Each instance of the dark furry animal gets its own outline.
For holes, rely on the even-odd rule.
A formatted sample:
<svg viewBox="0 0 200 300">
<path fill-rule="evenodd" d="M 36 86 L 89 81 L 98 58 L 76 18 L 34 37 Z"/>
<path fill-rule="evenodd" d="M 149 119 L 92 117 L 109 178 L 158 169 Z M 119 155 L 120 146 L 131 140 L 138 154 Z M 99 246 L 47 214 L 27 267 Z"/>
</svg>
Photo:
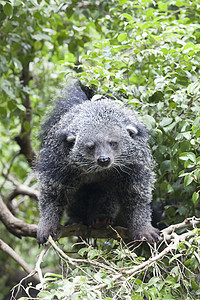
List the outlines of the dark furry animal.
<svg viewBox="0 0 200 300">
<path fill-rule="evenodd" d="M 91 92 L 85 88 L 76 80 L 72 80 L 66 87 L 63 100 L 58 101 L 49 119 L 44 123 L 41 136 L 42 141 L 36 169 L 38 179 L 40 187 L 40 194 L 39 205 L 41 217 L 38 227 L 37 239 L 39 244 L 45 243 L 49 235 L 56 234 L 64 209 L 66 210 L 71 222 L 80 222 L 97 228 L 109 224 L 127 226 L 133 240 L 146 240 L 151 243 L 159 239 L 159 231 L 151 225 L 151 209 L 152 191 L 154 180 L 154 174 L 152 170 L 154 163 L 147 141 L 148 137 L 146 129 L 137 116 L 135 112 L 105 97 L 99 99 L 95 101 L 88 100 L 91 96 Z"/>
</svg>

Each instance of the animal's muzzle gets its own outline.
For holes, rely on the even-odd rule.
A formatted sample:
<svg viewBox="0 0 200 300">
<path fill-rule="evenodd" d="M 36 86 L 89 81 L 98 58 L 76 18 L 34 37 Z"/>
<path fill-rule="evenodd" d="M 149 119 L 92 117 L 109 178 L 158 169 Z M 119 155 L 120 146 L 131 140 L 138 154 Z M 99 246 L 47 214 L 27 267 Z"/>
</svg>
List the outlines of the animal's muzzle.
<svg viewBox="0 0 200 300">
<path fill-rule="evenodd" d="M 97 160 L 98 165 L 102 167 L 108 167 L 109 166 L 111 161 L 110 157 L 104 156 L 100 156 Z"/>
</svg>

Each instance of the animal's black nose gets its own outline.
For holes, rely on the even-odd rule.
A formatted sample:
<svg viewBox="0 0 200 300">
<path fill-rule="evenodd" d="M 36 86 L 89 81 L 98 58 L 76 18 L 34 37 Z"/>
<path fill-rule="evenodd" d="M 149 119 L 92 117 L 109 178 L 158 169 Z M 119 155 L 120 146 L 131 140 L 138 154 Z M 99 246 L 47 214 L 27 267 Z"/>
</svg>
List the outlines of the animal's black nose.
<svg viewBox="0 0 200 300">
<path fill-rule="evenodd" d="M 102 167 L 106 167 L 109 166 L 110 162 L 110 157 L 104 156 L 100 156 L 97 160 L 98 165 Z"/>
</svg>

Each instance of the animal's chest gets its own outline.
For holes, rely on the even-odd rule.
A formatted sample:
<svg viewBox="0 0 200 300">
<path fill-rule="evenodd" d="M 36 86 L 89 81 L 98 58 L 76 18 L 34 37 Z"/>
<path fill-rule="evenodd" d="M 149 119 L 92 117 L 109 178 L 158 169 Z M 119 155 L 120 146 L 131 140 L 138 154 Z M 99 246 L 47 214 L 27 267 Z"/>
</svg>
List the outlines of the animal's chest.
<svg viewBox="0 0 200 300">
<path fill-rule="evenodd" d="M 69 202 L 85 202 L 96 201 L 94 202 L 102 201 L 102 199 L 107 198 L 111 198 L 116 200 L 117 201 L 121 198 L 124 192 L 124 184 L 122 178 L 114 178 L 111 176 L 103 178 L 93 177 L 84 177 L 77 179 L 77 181 L 72 183 L 74 184 L 72 185 L 67 187 L 66 192 L 66 198 L 67 198 Z"/>
</svg>

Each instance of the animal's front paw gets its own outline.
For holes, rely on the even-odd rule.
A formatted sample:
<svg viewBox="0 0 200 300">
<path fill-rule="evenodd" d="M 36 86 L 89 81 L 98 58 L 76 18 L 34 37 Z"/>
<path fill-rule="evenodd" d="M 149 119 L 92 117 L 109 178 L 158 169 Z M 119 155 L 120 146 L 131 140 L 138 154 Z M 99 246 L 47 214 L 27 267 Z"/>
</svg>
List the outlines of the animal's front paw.
<svg viewBox="0 0 200 300">
<path fill-rule="evenodd" d="M 141 227 L 133 232 L 133 240 L 146 241 L 152 244 L 155 242 L 159 241 L 160 237 L 160 233 L 159 229 L 155 228 L 150 224 L 151 225 L 148 225 Z"/>
<path fill-rule="evenodd" d="M 43 222 L 41 221 L 38 226 L 37 235 L 37 241 L 39 245 L 44 244 L 47 242 L 49 235 L 54 236 L 57 234 L 58 225 L 56 224 Z"/>
</svg>

